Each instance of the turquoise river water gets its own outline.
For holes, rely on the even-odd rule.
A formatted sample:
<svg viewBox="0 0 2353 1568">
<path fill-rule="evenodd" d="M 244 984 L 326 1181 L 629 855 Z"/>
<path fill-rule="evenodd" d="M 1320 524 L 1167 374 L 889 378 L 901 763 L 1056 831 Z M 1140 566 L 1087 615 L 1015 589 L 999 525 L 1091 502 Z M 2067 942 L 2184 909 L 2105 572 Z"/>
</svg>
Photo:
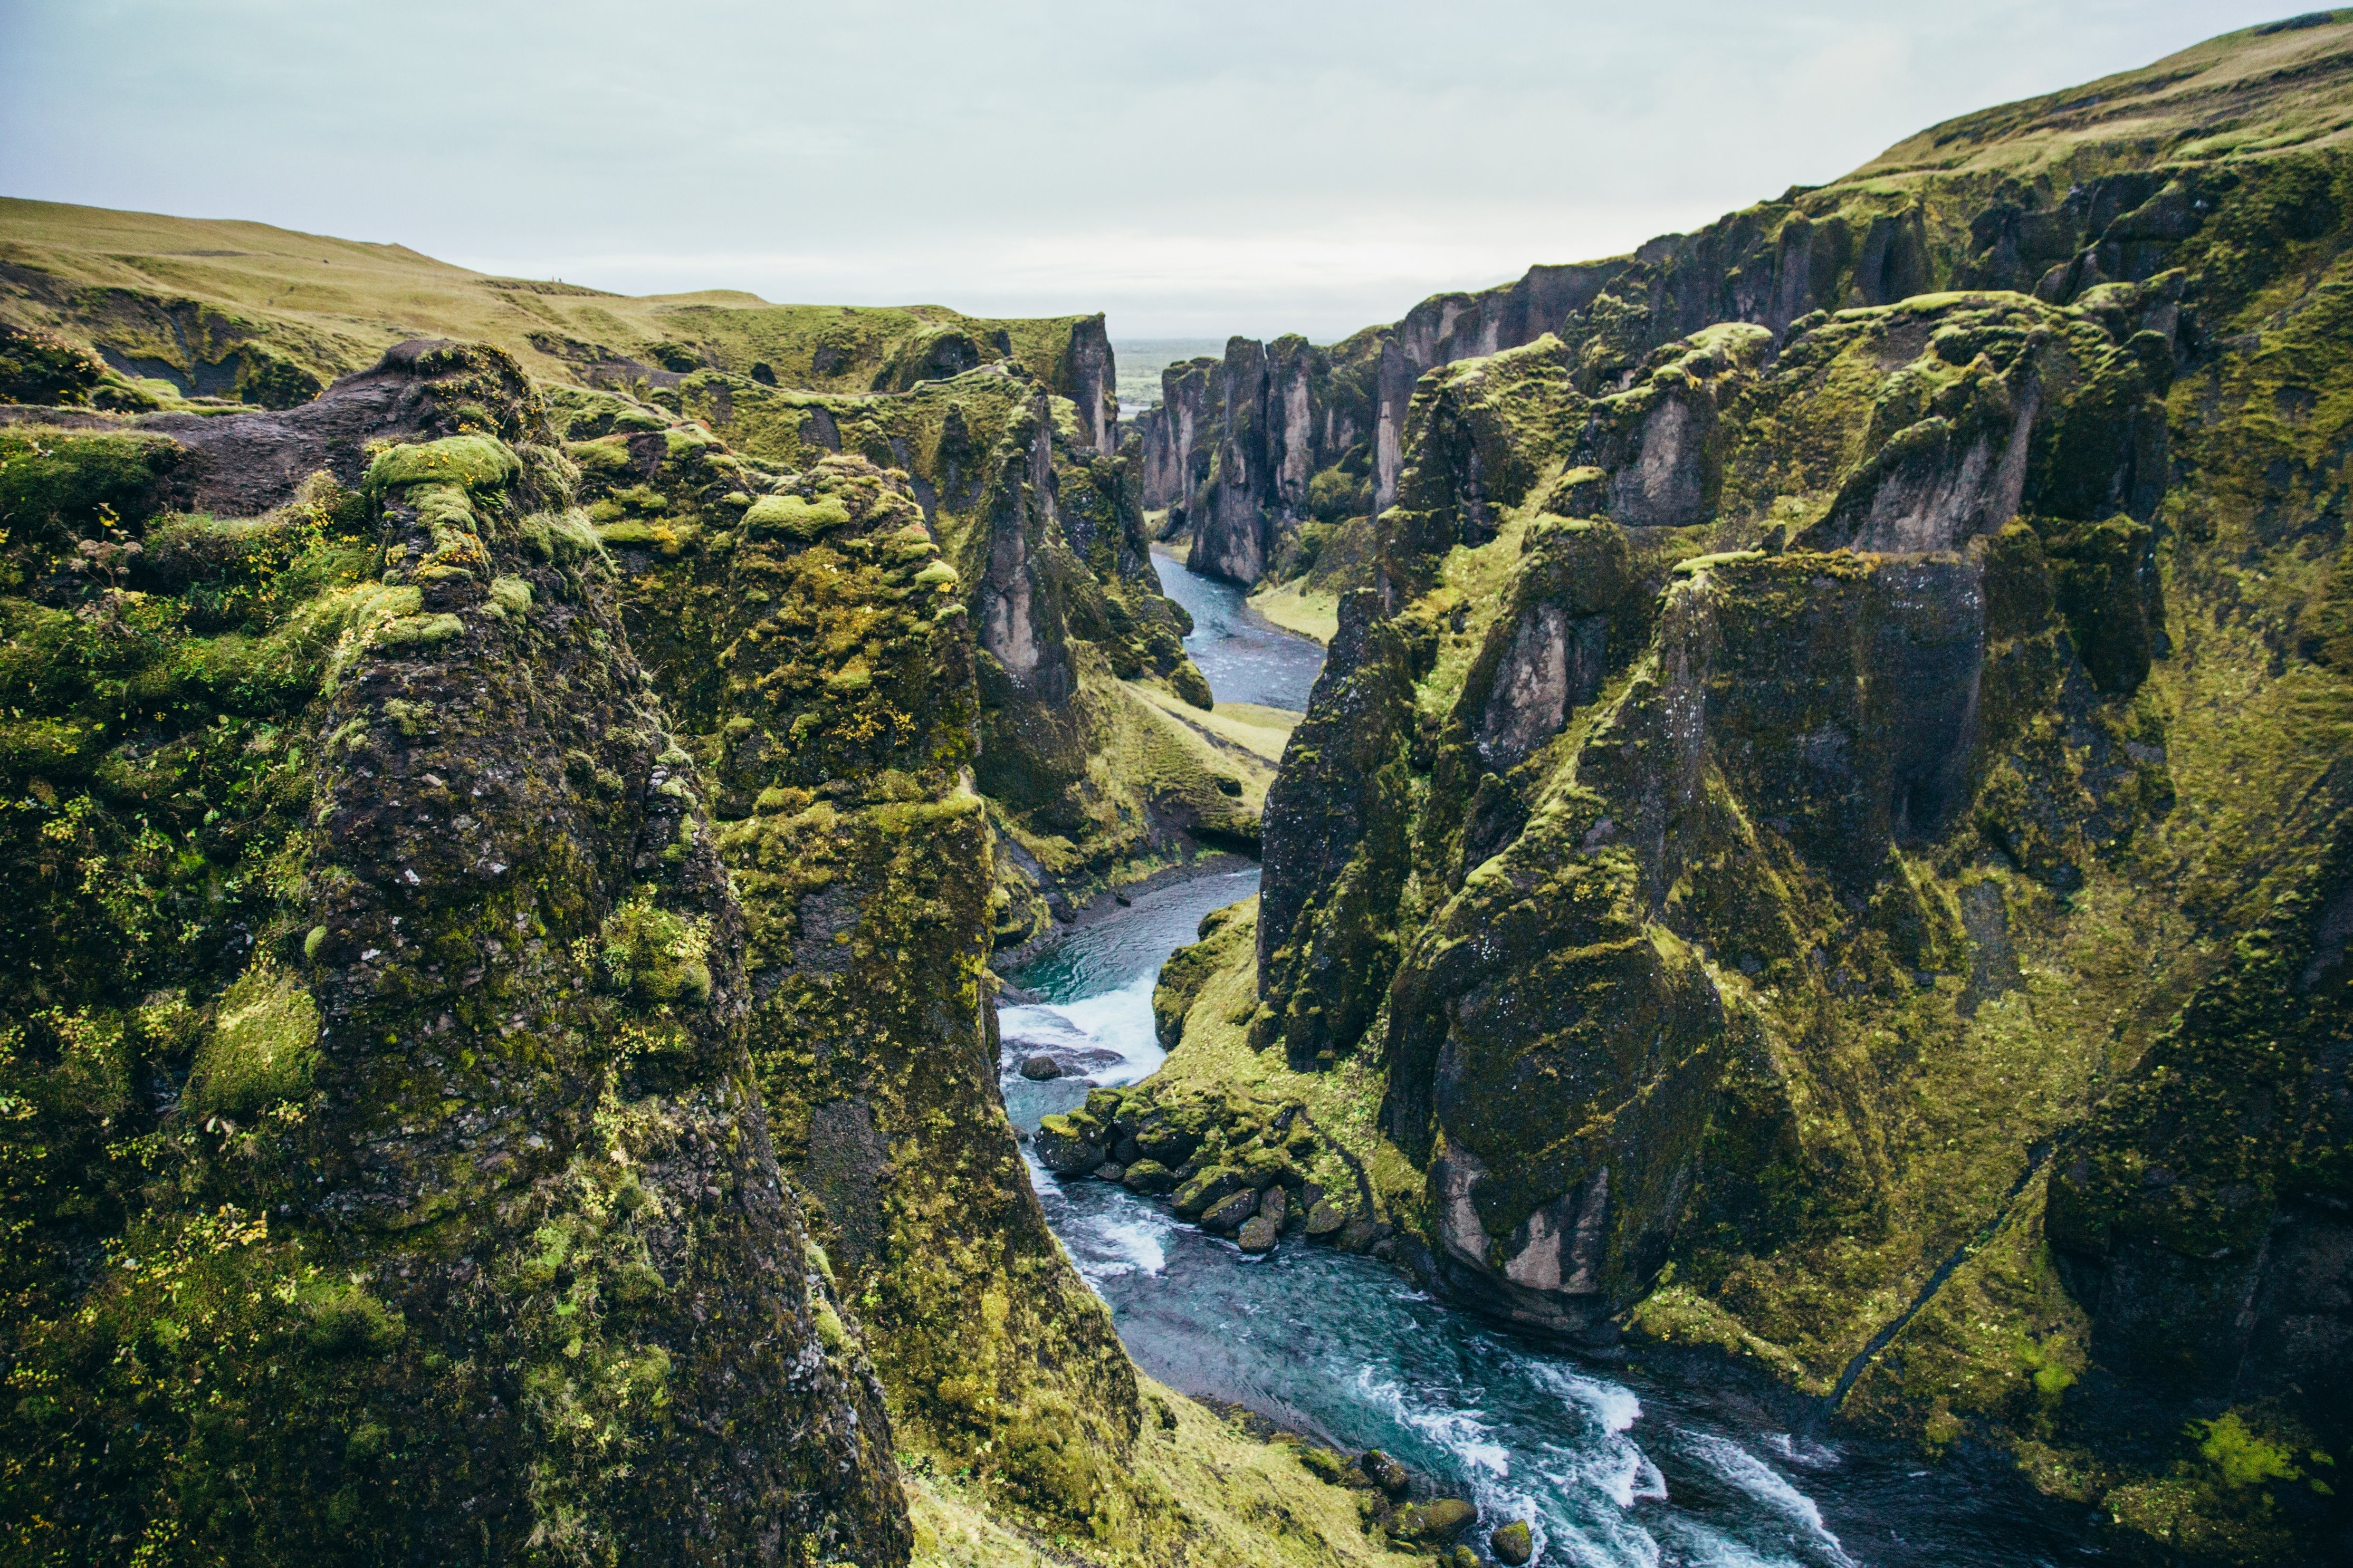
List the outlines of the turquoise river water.
<svg viewBox="0 0 2353 1568">
<path fill-rule="evenodd" d="M 1150 1374 L 1188 1394 L 1230 1402 L 1337 1448 L 1384 1447 L 1439 1492 L 1473 1500 L 1482 1518 L 1462 1539 L 1483 1552 L 1487 1531 L 1512 1517 L 1532 1521 L 1541 1563 L 1616 1568 L 2088 1563 L 2101 1556 L 2084 1510 L 2040 1500 L 1995 1456 L 1962 1453 L 1939 1465 L 1836 1428 L 1820 1405 L 1717 1355 L 1651 1352 L 1605 1360 L 1525 1337 L 1432 1297 L 1388 1265 L 1292 1240 L 1262 1259 L 1176 1221 L 1166 1207 L 1096 1180 L 1062 1184 L 1031 1168 L 1047 1215 L 1083 1276 L 1109 1305 L 1132 1356 Z M 1256 892 L 1258 870 L 1228 868 L 1147 891 L 1108 921 L 1075 927 L 1062 945 L 1011 977 L 1043 1000 L 1001 1010 L 1007 1105 L 1018 1127 L 1081 1101 L 1091 1085 L 1136 1082 L 1159 1064 L 1149 1001 L 1156 970 L 1208 911 Z M 1162 579 L 1197 618 L 1193 652 L 1219 698 L 1303 708 L 1318 651 L 1253 617 L 1236 592 L 1161 559 Z M 1042 1048 L 1071 1052 L 1092 1064 L 1089 1077 L 1031 1083 L 1011 1069 Z"/>
</svg>

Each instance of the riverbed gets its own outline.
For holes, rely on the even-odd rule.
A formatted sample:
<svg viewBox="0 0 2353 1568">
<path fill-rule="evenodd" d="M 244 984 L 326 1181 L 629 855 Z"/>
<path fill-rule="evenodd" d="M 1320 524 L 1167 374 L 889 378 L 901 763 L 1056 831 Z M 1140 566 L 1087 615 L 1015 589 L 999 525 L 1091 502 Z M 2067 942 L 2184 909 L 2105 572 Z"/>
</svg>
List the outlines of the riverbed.
<svg viewBox="0 0 2353 1568">
<path fill-rule="evenodd" d="M 1045 1213 L 1086 1279 L 1109 1305 L 1129 1352 L 1148 1373 L 1188 1394 L 1241 1405 L 1284 1427 L 1347 1451 L 1381 1447 L 1443 1493 L 1474 1500 L 1482 1521 L 1462 1538 L 1484 1553 L 1486 1531 L 1511 1518 L 1531 1521 L 1541 1563 L 1643 1568 L 1669 1565 L 2057 1565 L 2096 1557 L 2084 1511 L 2039 1498 L 1994 1456 L 1961 1454 L 1931 1467 L 1907 1450 L 1833 1430 L 1817 1403 L 1714 1353 L 1651 1352 L 1605 1361 L 1528 1338 L 1437 1300 L 1387 1265 L 1293 1239 L 1262 1259 L 1176 1221 L 1166 1208 L 1096 1180 L 1061 1184 L 1031 1167 Z M 1149 1006 L 1153 979 L 1170 951 L 1193 940 L 1201 915 L 1258 890 L 1257 868 L 1228 869 L 1155 888 L 1010 977 L 1042 1000 L 1001 1010 L 1007 1107 L 1020 1128 L 1082 1100 L 1090 1085 L 1137 1082 L 1161 1063 Z M 1320 650 L 1251 616 L 1238 592 L 1159 557 L 1163 583 L 1197 617 L 1189 649 L 1220 699 L 1303 706 Z M 1032 1083 L 1012 1069 L 1039 1049 L 1090 1052 L 1089 1077 Z"/>
</svg>

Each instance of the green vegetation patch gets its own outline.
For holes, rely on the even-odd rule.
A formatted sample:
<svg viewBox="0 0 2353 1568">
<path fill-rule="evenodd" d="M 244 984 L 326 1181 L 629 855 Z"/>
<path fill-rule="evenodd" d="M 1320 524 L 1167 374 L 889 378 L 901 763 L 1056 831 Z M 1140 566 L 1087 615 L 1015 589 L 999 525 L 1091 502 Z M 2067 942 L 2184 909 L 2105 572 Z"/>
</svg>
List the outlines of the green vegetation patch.
<svg viewBox="0 0 2353 1568">
<path fill-rule="evenodd" d="M 304 983 L 265 958 L 258 963 L 222 996 L 214 1026 L 199 1048 L 185 1095 L 193 1115 L 248 1117 L 279 1101 L 301 1102 L 308 1093 L 318 1052 L 320 1016 Z"/>
</svg>

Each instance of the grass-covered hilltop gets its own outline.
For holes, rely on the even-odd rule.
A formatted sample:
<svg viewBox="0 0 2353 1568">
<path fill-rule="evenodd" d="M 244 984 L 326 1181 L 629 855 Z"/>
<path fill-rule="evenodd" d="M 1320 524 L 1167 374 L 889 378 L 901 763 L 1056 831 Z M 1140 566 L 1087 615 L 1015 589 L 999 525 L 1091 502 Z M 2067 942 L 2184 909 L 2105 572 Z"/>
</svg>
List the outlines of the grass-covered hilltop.
<svg viewBox="0 0 2353 1568">
<path fill-rule="evenodd" d="M 1123 429 L 1103 321 L 770 304 L 733 292 L 647 299 L 466 272 L 396 247 L 11 199 L 0 216 L 0 1563 L 1045 1563 L 1138 1568 L 1482 1561 L 1440 1502 L 1390 1503 L 1362 1466 L 1239 1424 L 1145 1377 L 1044 1220 L 997 1087 L 997 975 L 1086 905 L 1214 850 L 1263 857 L 1262 895 L 1210 917 L 1160 976 L 1161 1073 L 1047 1123 L 1039 1157 L 1171 1197 L 1178 1213 L 1376 1254 L 1476 1311 L 1585 1346 L 1668 1342 L 1756 1367 L 1924 1458 L 1989 1453 L 2103 1520 L 2102 1545 L 2143 1563 L 2327 1563 L 2353 1537 L 2353 12 L 2238 32 L 2138 71 L 1924 131 L 1855 173 L 1615 257 L 1436 300 L 1329 348 L 1290 337 L 1170 367 L 1158 408 Z M 1215 707 L 1149 559 L 1155 532 L 1329 642 L 1329 661 L 1284 752 Z"/>
</svg>

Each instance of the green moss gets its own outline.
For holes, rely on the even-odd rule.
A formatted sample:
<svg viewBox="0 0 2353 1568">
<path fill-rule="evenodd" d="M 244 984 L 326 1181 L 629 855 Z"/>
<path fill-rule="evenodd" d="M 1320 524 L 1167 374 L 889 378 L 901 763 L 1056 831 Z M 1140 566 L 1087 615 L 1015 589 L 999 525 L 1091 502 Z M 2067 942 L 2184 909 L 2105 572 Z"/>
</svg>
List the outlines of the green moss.
<svg viewBox="0 0 2353 1568">
<path fill-rule="evenodd" d="M 265 959 L 253 966 L 222 996 L 214 1026 L 198 1050 L 185 1095 L 192 1115 L 248 1117 L 280 1101 L 301 1102 L 309 1092 L 318 1049 L 320 1018 L 306 987 Z"/>
<path fill-rule="evenodd" d="M 510 575 L 494 578 L 491 585 L 492 601 L 507 612 L 520 614 L 529 610 L 533 603 L 533 592 L 529 583 L 522 577 Z"/>
<path fill-rule="evenodd" d="M 403 444 L 390 447 L 374 459 L 364 482 L 366 489 L 379 492 L 422 485 L 454 485 L 471 489 L 496 489 L 518 479 L 523 470 L 520 460 L 505 444 L 491 435 L 463 435 L 417 445 Z"/>
<path fill-rule="evenodd" d="M 466 633 L 463 621 L 454 614 L 445 612 L 437 614 L 397 616 L 385 620 L 374 637 L 374 646 L 393 656 L 420 654 L 459 638 Z"/>
<path fill-rule="evenodd" d="M 754 537 L 778 537 L 798 541 L 812 541 L 850 521 L 849 511 L 838 500 L 828 498 L 813 503 L 795 494 L 758 498 L 745 511 L 743 521 Z"/>
<path fill-rule="evenodd" d="M 2302 1479 L 2303 1471 L 2295 1464 L 2293 1452 L 2287 1447 L 2258 1437 L 2237 1411 L 2230 1411 L 2211 1421 L 2192 1423 L 2192 1435 L 2199 1437 L 2198 1454 L 2212 1466 L 2222 1485 L 2236 1489 L 2261 1486 L 2272 1481 Z"/>
<path fill-rule="evenodd" d="M 710 1000 L 712 980 L 708 962 L 710 937 L 708 922 L 655 904 L 653 888 L 642 887 L 606 918 L 597 940 L 597 955 L 608 982 L 617 989 L 653 1003 L 704 1004 Z"/>
<path fill-rule="evenodd" d="M 181 448 L 168 439 L 144 435 L 96 435 L 47 431 L 37 426 L 16 426 L 0 433 L 0 525 L 10 536 L 0 543 L 1 589 L 18 593 L 36 564 L 83 538 L 105 538 L 108 525 L 136 526 L 153 515 L 165 500 L 167 482 L 185 459 Z"/>
<path fill-rule="evenodd" d="M 88 403 L 91 391 L 106 378 L 107 366 L 88 349 L 49 333 L 0 322 L 0 400 L 19 404 L 71 405 Z"/>
</svg>

